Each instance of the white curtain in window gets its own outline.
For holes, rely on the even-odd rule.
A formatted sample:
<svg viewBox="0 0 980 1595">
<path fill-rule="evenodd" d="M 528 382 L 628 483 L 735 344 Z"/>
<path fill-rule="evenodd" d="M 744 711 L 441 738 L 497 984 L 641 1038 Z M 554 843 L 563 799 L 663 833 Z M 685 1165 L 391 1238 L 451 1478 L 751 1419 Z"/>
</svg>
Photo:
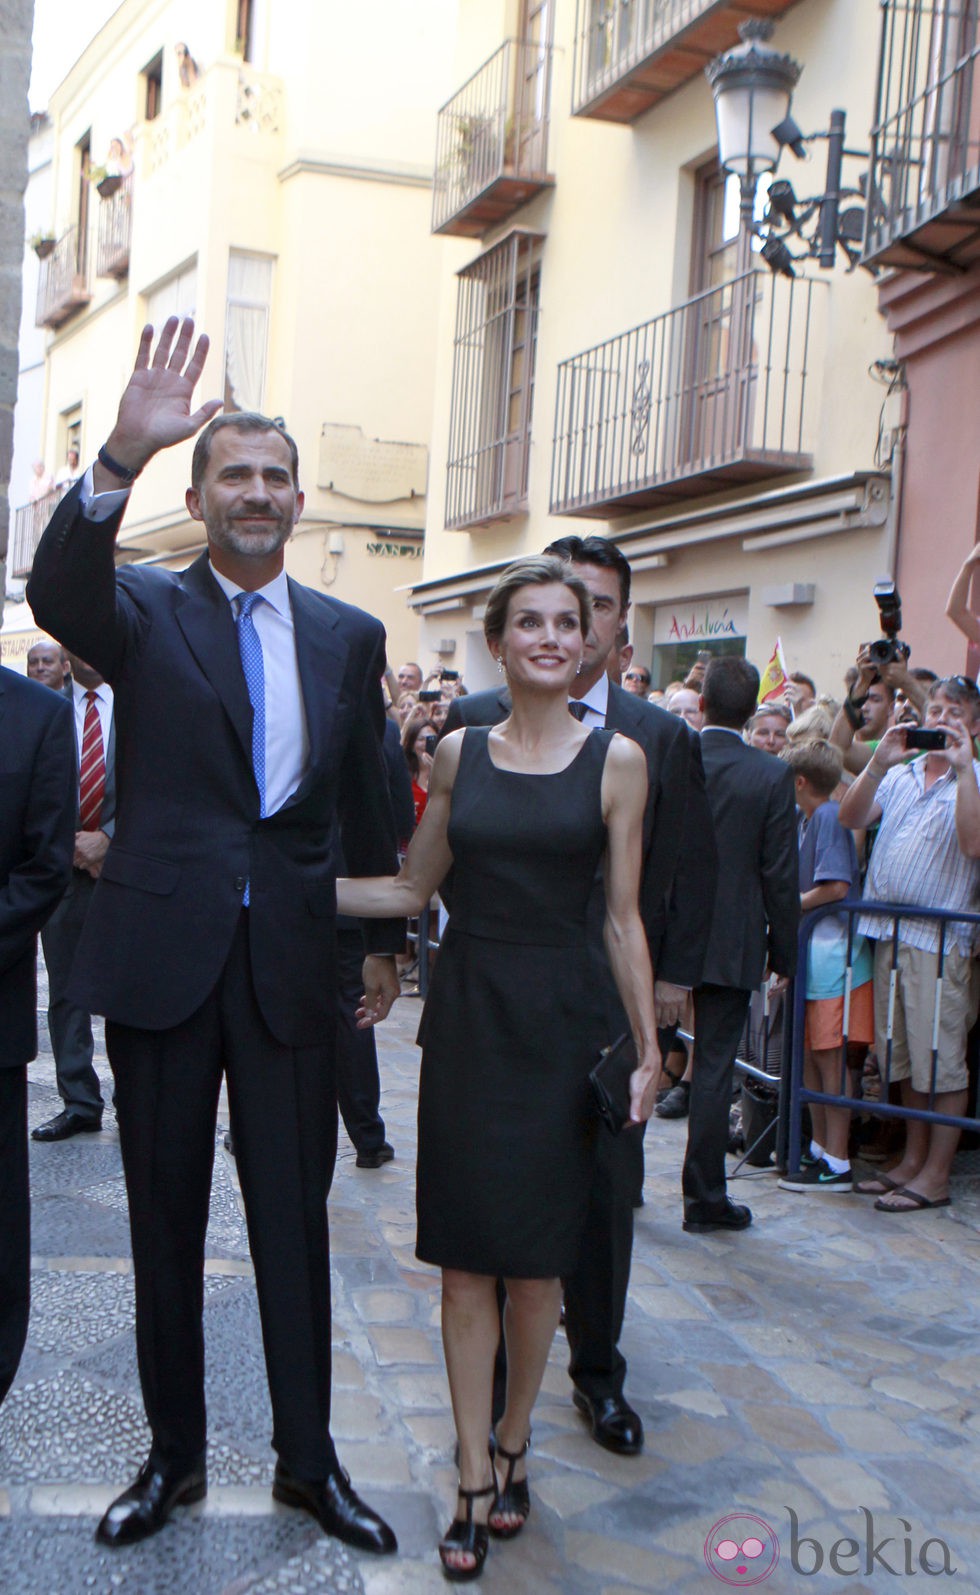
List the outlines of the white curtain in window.
<svg viewBox="0 0 980 1595">
<path fill-rule="evenodd" d="M 146 321 L 151 323 L 158 333 L 169 316 L 194 316 L 196 312 L 197 280 L 196 261 L 175 273 L 153 288 L 146 296 Z"/>
<path fill-rule="evenodd" d="M 231 251 L 229 259 L 228 287 L 226 315 L 226 380 L 233 402 L 240 410 L 261 411 L 263 404 L 268 334 L 269 305 L 271 293 L 272 259 Z"/>
</svg>

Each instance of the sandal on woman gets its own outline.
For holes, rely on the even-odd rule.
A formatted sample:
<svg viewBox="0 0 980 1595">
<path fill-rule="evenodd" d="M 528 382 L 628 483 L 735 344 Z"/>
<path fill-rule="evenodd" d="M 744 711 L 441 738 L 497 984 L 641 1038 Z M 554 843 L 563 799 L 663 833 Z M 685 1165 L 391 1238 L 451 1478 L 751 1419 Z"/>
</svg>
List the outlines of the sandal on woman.
<svg viewBox="0 0 980 1595">
<path fill-rule="evenodd" d="M 437 1547 L 444 1576 L 451 1582 L 471 1581 L 480 1576 L 487 1556 L 489 1542 L 488 1525 L 475 1522 L 473 1516 L 473 1501 L 491 1495 L 496 1505 L 497 1490 L 496 1481 L 481 1489 L 469 1490 L 459 1487 L 457 1496 L 466 1503 L 466 1519 L 455 1519 Z M 473 1565 L 458 1565 L 448 1560 L 449 1556 L 460 1553 L 474 1557 Z"/>
<path fill-rule="evenodd" d="M 491 1534 L 500 1539 L 514 1538 L 523 1529 L 530 1512 L 530 1499 L 527 1479 L 514 1481 L 515 1466 L 527 1453 L 531 1439 L 530 1434 L 518 1452 L 507 1451 L 497 1439 L 494 1458 L 507 1462 L 507 1467 L 503 1487 L 499 1489 L 497 1499 L 488 1516 L 488 1527 Z M 494 1523 L 494 1517 L 516 1517 L 519 1521 L 512 1523 Z"/>
</svg>

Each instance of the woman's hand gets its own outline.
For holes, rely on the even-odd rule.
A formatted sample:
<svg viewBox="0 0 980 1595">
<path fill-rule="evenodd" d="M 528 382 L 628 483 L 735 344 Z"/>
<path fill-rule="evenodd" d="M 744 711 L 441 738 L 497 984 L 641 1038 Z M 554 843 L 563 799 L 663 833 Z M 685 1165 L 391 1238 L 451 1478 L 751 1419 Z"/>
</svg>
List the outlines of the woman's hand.
<svg viewBox="0 0 980 1595">
<path fill-rule="evenodd" d="M 630 1123 L 641 1124 L 647 1122 L 653 1111 L 662 1076 L 662 1059 L 656 1041 L 651 1041 L 641 1059 L 638 1067 L 630 1077 Z"/>
</svg>

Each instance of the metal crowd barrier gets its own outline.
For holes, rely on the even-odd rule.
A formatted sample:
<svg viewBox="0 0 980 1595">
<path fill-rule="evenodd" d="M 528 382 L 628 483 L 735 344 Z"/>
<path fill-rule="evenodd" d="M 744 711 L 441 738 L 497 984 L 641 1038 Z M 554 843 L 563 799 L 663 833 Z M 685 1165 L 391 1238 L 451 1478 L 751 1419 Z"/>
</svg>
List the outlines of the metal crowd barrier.
<svg viewBox="0 0 980 1595">
<path fill-rule="evenodd" d="M 974 1131 L 980 1130 L 980 1118 L 948 1115 L 935 1110 L 939 1029 L 947 935 L 940 936 L 932 1029 L 930 1084 L 927 1108 L 915 1108 L 888 1102 L 893 1053 L 894 1021 L 900 924 L 905 920 L 929 921 L 940 924 L 980 924 L 980 913 L 929 909 L 907 904 L 859 902 L 827 905 L 806 915 L 800 931 L 798 973 L 793 992 L 793 1016 L 788 1093 L 784 1086 L 780 1094 L 781 1111 L 785 1105 L 788 1139 L 785 1164 L 793 1175 L 800 1169 L 803 1104 L 812 1102 L 872 1113 L 875 1117 L 919 1120 Z M 813 1091 L 803 1085 L 806 973 L 810 942 L 817 926 L 824 917 L 846 914 L 848 920 L 846 956 L 840 1093 L 833 1094 Z M 847 1061 L 848 1028 L 852 990 L 855 920 L 872 916 L 893 921 L 887 941 L 891 947 L 891 968 L 884 1059 L 878 1059 L 882 1082 L 882 1098 L 872 1104 L 849 1089 Z M 777 1143 L 777 1160 L 783 1165 Z"/>
<path fill-rule="evenodd" d="M 409 945 L 415 949 L 415 961 L 406 973 L 410 975 L 413 969 L 417 968 L 418 986 L 418 996 L 424 1000 L 428 995 L 430 975 L 430 950 L 438 951 L 440 944 L 438 933 L 438 915 L 434 913 L 430 905 L 425 906 L 417 919 L 409 919 L 407 938 Z"/>
</svg>

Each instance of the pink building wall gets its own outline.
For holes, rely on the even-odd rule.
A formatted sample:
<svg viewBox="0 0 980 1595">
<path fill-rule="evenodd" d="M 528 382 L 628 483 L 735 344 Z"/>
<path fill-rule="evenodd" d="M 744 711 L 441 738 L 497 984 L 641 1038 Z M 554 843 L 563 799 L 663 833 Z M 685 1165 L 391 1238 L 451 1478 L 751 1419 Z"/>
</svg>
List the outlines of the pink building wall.
<svg viewBox="0 0 980 1595">
<path fill-rule="evenodd" d="M 898 533 L 896 580 L 903 604 L 903 634 L 912 648 L 912 662 L 951 675 L 965 670 L 976 676 L 980 655 L 943 615 L 949 587 L 963 560 L 980 535 L 980 269 L 953 276 L 897 272 L 881 285 L 878 304 L 895 338 L 895 357 L 904 363 L 908 392 L 906 457 Z M 980 581 L 974 581 L 973 604 L 980 615 Z"/>
</svg>

